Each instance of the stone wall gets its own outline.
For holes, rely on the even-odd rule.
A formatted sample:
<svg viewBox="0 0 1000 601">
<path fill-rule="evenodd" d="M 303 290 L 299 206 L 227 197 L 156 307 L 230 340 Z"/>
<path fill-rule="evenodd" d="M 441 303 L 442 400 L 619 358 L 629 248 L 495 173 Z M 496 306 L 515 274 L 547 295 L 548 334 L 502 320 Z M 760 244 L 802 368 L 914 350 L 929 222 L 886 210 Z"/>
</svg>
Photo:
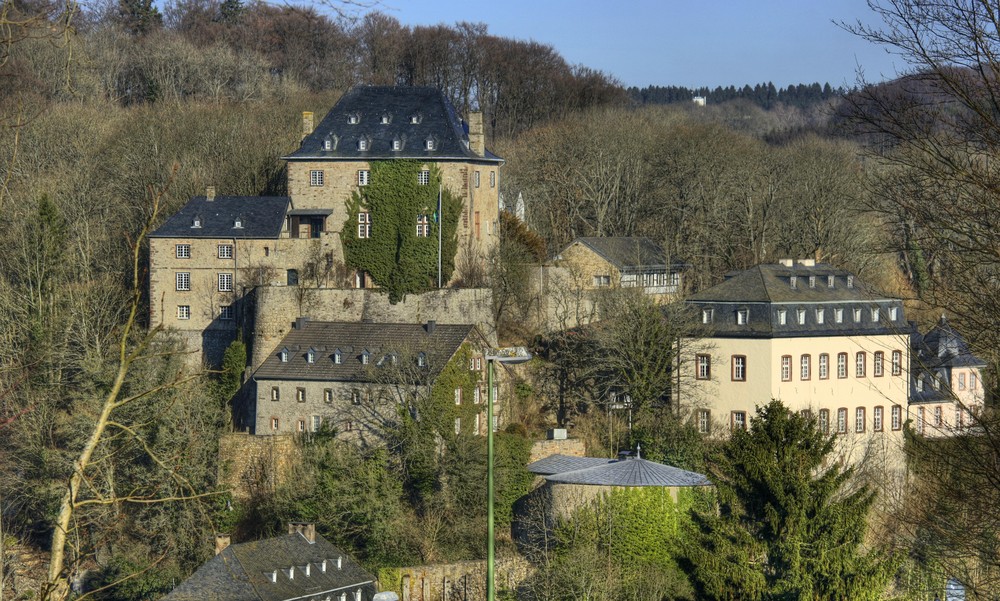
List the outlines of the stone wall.
<svg viewBox="0 0 1000 601">
<path fill-rule="evenodd" d="M 586 448 L 584 442 L 578 439 L 564 439 L 560 440 L 548 440 L 536 441 L 532 446 L 530 453 L 529 463 L 548 457 L 552 455 L 559 454 L 576 457 L 586 457 Z"/>
<path fill-rule="evenodd" d="M 410 567 L 383 569 L 379 574 L 379 585 L 382 590 L 393 591 L 399 594 L 400 601 L 484 601 L 485 597 L 486 561 L 463 561 L 449 564 L 432 564 Z M 500 555 L 496 558 L 495 587 L 496 591 L 507 590 L 516 590 L 526 579 L 532 568 L 521 556 Z"/>
<path fill-rule="evenodd" d="M 492 297 L 490 289 L 444 289 L 406 296 L 405 300 L 394 305 L 389 303 L 388 296 L 376 290 L 356 289 L 312 289 L 301 287 L 262 287 L 255 291 L 255 321 L 251 367 L 255 370 L 291 329 L 296 317 L 304 316 L 323 321 L 359 321 L 368 320 L 384 323 L 420 323 L 432 320 L 442 324 L 476 324 L 492 345 L 496 340 L 496 333 L 492 318 Z"/>
<path fill-rule="evenodd" d="M 291 467 L 297 458 L 298 449 L 293 436 L 288 434 L 260 437 L 244 433 L 223 434 L 219 442 L 219 482 L 237 498 L 247 498 L 255 491 L 273 489 L 283 483 L 290 473 Z"/>
</svg>

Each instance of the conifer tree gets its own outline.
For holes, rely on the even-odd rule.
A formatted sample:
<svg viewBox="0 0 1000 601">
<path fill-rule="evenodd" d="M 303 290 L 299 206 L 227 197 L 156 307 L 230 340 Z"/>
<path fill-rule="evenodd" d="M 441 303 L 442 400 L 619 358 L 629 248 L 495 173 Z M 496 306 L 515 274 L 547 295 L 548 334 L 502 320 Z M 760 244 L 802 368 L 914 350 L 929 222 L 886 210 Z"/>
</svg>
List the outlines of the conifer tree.
<svg viewBox="0 0 1000 601">
<path fill-rule="evenodd" d="M 688 557 L 699 599 L 792 600 L 866 600 L 883 598 L 894 564 L 881 552 L 865 548 L 864 539 L 867 518 L 875 494 L 866 488 L 846 490 L 853 469 L 834 464 L 823 467 L 834 448 L 834 437 L 821 434 L 813 420 L 792 412 L 776 400 L 758 409 L 748 431 L 736 430 L 722 450 L 715 481 L 719 499 L 719 509 L 695 513 L 696 527 Z"/>
</svg>

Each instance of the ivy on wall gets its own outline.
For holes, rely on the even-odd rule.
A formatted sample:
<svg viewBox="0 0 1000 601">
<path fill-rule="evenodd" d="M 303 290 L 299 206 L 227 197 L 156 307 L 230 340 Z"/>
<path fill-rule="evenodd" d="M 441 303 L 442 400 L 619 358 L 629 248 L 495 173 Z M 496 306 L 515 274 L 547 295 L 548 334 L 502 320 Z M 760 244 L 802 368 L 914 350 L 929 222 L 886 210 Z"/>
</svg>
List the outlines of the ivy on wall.
<svg viewBox="0 0 1000 601">
<path fill-rule="evenodd" d="M 433 216 L 437 210 L 437 195 L 441 180 L 440 172 L 434 164 L 429 166 L 430 175 L 428 184 L 420 185 L 417 180 L 424 163 L 410 160 L 372 162 L 370 184 L 352 193 L 347 206 L 348 218 L 342 231 L 345 261 L 349 267 L 367 272 L 376 284 L 388 292 L 391 304 L 404 300 L 406 295 L 428 289 L 437 284 L 438 226 L 442 227 L 442 281 L 449 281 L 454 270 L 454 260 L 457 249 L 457 226 L 462 206 L 461 199 L 445 188 L 442 193 L 442 214 L 436 224 Z M 359 213 L 367 212 L 370 218 L 370 235 L 365 238 L 359 237 Z M 429 231 L 426 237 L 417 236 L 418 216 L 428 215 Z"/>
</svg>

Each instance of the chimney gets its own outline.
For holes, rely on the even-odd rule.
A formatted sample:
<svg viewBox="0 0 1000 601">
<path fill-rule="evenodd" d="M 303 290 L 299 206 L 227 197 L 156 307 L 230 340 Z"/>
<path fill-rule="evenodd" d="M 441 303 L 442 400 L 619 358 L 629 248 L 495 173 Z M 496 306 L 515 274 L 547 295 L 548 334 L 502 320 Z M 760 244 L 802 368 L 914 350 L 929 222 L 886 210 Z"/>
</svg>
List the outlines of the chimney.
<svg viewBox="0 0 1000 601">
<path fill-rule="evenodd" d="M 797 261 L 799 265 L 807 267 L 816 267 L 816 258 L 807 258 L 805 259 L 800 259 Z"/>
<path fill-rule="evenodd" d="M 206 201 L 210 202 L 214 201 L 216 197 L 216 191 L 215 186 L 207 186 L 205 196 L 206 194 Z"/>
<path fill-rule="evenodd" d="M 470 112 L 468 117 L 469 131 L 469 144 L 470 150 L 478 156 L 485 156 L 485 141 L 483 121 L 483 116 L 481 112 Z"/>
<path fill-rule="evenodd" d="M 793 265 L 793 260 L 789 258 L 782 258 L 784 259 L 779 259 L 779 264 L 786 267 L 792 267 Z"/>
<path fill-rule="evenodd" d="M 309 522 L 289 522 L 288 527 L 288 534 L 293 534 L 297 533 L 301 535 L 311 544 L 315 543 L 316 537 L 315 523 Z"/>
<path fill-rule="evenodd" d="M 314 116 L 313 112 L 305 111 L 302 114 L 302 139 L 308 136 L 313 132 L 314 128 Z"/>
<path fill-rule="evenodd" d="M 426 331 L 428 335 L 432 335 L 434 333 L 436 326 L 436 321 L 434 320 L 428 320 L 426 324 Z"/>
<path fill-rule="evenodd" d="M 310 318 L 306 316 L 299 316 L 295 321 L 293 325 L 294 329 L 299 330 L 303 330 L 306 326 Z"/>
<path fill-rule="evenodd" d="M 215 554 L 217 555 L 223 551 L 229 546 L 231 542 L 231 538 L 229 534 L 216 533 L 215 538 Z"/>
</svg>

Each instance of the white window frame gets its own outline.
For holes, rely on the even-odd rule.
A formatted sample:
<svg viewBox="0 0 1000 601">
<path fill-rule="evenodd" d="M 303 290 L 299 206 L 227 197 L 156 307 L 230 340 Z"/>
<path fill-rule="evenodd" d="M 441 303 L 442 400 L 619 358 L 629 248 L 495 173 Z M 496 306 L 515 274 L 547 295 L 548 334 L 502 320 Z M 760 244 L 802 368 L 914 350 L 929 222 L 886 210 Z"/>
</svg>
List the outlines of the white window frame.
<svg viewBox="0 0 1000 601">
<path fill-rule="evenodd" d="M 309 185 L 312 187 L 321 187 L 325 185 L 325 172 L 322 170 L 310 170 L 309 175 Z"/>
<path fill-rule="evenodd" d="M 855 426 L 855 433 L 864 433 L 866 426 L 866 407 L 856 407 Z"/>
<path fill-rule="evenodd" d="M 710 308 L 702 310 L 702 324 L 708 324 L 712 323 L 714 315 L 714 310 Z"/>
<path fill-rule="evenodd" d="M 701 380 L 711 380 L 711 356 L 707 354 L 696 354 L 696 379 Z"/>
<path fill-rule="evenodd" d="M 366 169 L 358 170 L 357 175 L 358 175 L 357 180 L 359 187 L 368 186 L 370 182 L 370 170 Z"/>
<path fill-rule="evenodd" d="M 190 309 L 190 305 L 177 305 L 177 320 L 189 320 L 191 313 Z"/>
<path fill-rule="evenodd" d="M 843 309 L 841 308 L 835 308 L 834 311 L 835 323 L 839 323 L 837 324 L 843 323 Z"/>
<path fill-rule="evenodd" d="M 218 259 L 233 259 L 234 248 L 232 244 L 219 244 L 217 247 Z"/>
<path fill-rule="evenodd" d="M 891 375 L 898 376 L 902 374 L 902 352 L 898 350 L 892 351 L 891 359 L 892 363 L 891 368 Z"/>
<path fill-rule="evenodd" d="M 233 273 L 229 272 L 220 272 L 218 275 L 218 291 L 223 292 L 233 292 Z"/>
<path fill-rule="evenodd" d="M 371 214 L 365 210 L 358 213 L 358 229 L 357 234 L 359 239 L 367 239 L 371 238 L 372 230 L 372 223 Z"/>
<path fill-rule="evenodd" d="M 430 217 L 426 214 L 418 214 L 416 226 L 416 237 L 429 237 L 430 233 Z"/>
<path fill-rule="evenodd" d="M 454 388 L 454 403 L 456 406 L 460 406 L 462 401 L 462 388 Z"/>
<path fill-rule="evenodd" d="M 474 178 L 474 187 L 476 188 L 480 188 L 481 178 L 481 176 L 480 171 L 476 171 L 475 170 L 473 180 Z"/>
<path fill-rule="evenodd" d="M 847 408 L 837 408 L 837 434 L 846 434 L 847 430 Z"/>
<path fill-rule="evenodd" d="M 731 360 L 732 364 L 731 375 L 733 381 L 743 382 L 747 382 L 747 357 L 744 355 L 733 355 Z"/>
<path fill-rule="evenodd" d="M 824 434 L 829 434 L 830 418 L 829 409 L 821 409 L 818 413 L 818 420 L 817 422 L 819 430 Z"/>
<path fill-rule="evenodd" d="M 811 379 L 811 354 L 802 354 L 800 357 L 800 380 L 806 381 Z"/>
<path fill-rule="evenodd" d="M 797 321 L 798 325 L 805 325 L 806 313 L 805 309 L 797 309 Z"/>
<path fill-rule="evenodd" d="M 737 325 L 747 325 L 749 320 L 749 309 L 738 309 L 736 312 L 736 321 Z"/>
<path fill-rule="evenodd" d="M 825 310 L 822 308 L 817 308 L 815 315 L 817 324 L 825 324 Z"/>
<path fill-rule="evenodd" d="M 491 170 L 489 174 L 491 176 L 489 177 L 490 183 L 490 188 L 495 188 L 496 186 L 496 172 Z"/>
<path fill-rule="evenodd" d="M 898 405 L 893 405 L 890 410 L 891 418 L 891 429 L 898 432 L 902 427 L 902 406 Z"/>
<path fill-rule="evenodd" d="M 883 431 L 884 424 L 883 423 L 883 406 L 877 406 L 873 408 L 873 431 L 879 432 Z"/>
<path fill-rule="evenodd" d="M 784 309 L 778 309 L 778 321 L 779 325 L 787 325 L 787 311 Z"/>
<path fill-rule="evenodd" d="M 429 185 L 430 177 L 430 171 L 425 169 L 418 172 L 418 185 Z"/>
<path fill-rule="evenodd" d="M 706 409 L 699 409 L 697 413 L 697 422 L 698 432 L 702 434 L 708 434 L 710 431 L 711 418 L 710 417 L 710 410 Z"/>
<path fill-rule="evenodd" d="M 747 430 L 747 415 L 745 411 L 733 411 L 731 414 L 731 430 L 736 430 L 738 429 L 743 430 Z"/>
<path fill-rule="evenodd" d="M 191 291 L 191 276 L 190 272 L 177 272 L 175 275 L 175 289 L 178 291 Z"/>
<path fill-rule="evenodd" d="M 191 259 L 191 244 L 175 244 L 175 258 L 182 259 Z"/>
<path fill-rule="evenodd" d="M 235 314 L 234 309 L 232 305 L 220 305 L 220 311 L 219 316 L 220 320 L 230 321 L 235 319 Z"/>
<path fill-rule="evenodd" d="M 782 355 L 780 362 L 780 371 L 781 381 L 786 382 L 792 379 L 791 373 L 791 369 L 792 355 Z"/>
<path fill-rule="evenodd" d="M 838 353 L 837 358 L 837 379 L 844 379 L 848 377 L 848 353 Z"/>
<path fill-rule="evenodd" d="M 825 380 L 829 378 L 829 354 L 825 353 L 819 354 L 818 365 L 818 376 L 820 380 Z"/>
</svg>

